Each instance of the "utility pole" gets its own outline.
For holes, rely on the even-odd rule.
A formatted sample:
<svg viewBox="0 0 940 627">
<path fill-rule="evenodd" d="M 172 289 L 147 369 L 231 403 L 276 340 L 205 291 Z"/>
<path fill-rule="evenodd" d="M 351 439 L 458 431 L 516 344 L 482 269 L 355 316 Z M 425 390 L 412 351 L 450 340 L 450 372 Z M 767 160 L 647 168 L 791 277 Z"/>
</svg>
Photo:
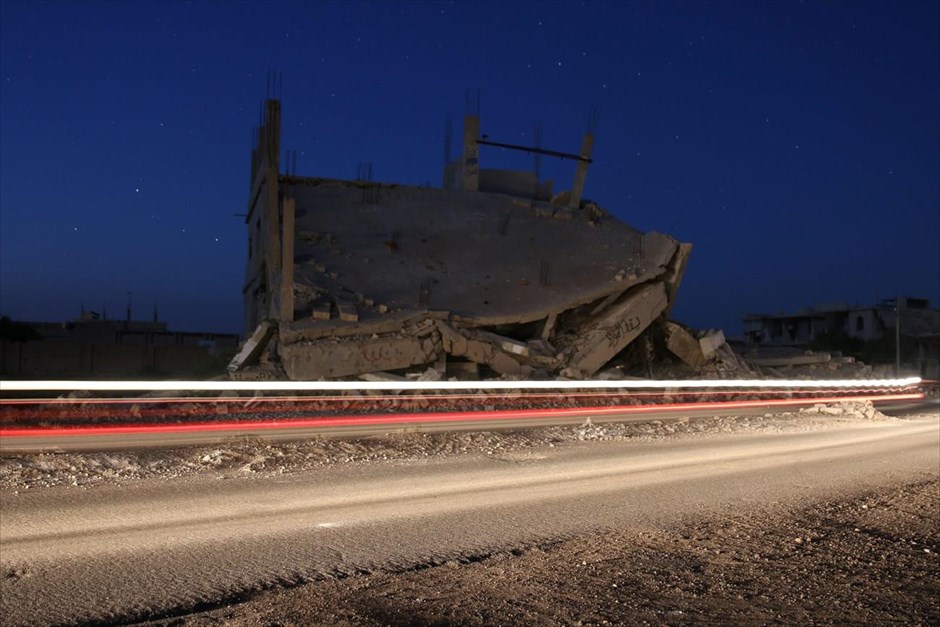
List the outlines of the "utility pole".
<svg viewBox="0 0 940 627">
<path fill-rule="evenodd" d="M 896 292 L 895 303 L 895 334 L 896 356 L 896 377 L 900 377 L 901 360 L 900 335 L 900 299 L 898 294 Z"/>
</svg>

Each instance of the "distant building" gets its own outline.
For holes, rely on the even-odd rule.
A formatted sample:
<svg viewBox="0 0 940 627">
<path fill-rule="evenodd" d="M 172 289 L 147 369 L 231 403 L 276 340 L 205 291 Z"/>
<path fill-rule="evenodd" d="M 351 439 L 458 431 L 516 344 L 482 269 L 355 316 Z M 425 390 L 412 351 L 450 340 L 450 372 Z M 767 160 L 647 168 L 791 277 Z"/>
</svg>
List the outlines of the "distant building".
<svg viewBox="0 0 940 627">
<path fill-rule="evenodd" d="M 239 340 L 238 334 L 205 332 L 176 332 L 168 330 L 166 323 L 158 320 L 155 313 L 153 321 L 107 319 L 103 314 L 83 310 L 78 318 L 62 322 L 22 322 L 39 334 L 39 340 L 25 341 L 0 340 L 0 375 L 16 377 L 44 377 L 51 376 L 74 377 L 121 376 L 148 374 L 192 374 L 215 368 L 236 350 Z"/>
<path fill-rule="evenodd" d="M 842 303 L 823 304 L 812 308 L 805 308 L 793 313 L 767 314 L 749 314 L 742 317 L 746 344 L 753 346 L 775 346 L 804 347 L 823 338 L 841 337 L 870 342 L 895 338 L 896 311 L 900 311 L 900 334 L 903 340 L 916 347 L 916 362 L 909 359 L 914 355 L 906 355 L 906 362 L 924 373 L 935 377 L 940 356 L 940 309 L 931 308 L 928 298 L 899 297 L 896 307 L 895 298 L 885 299 L 874 305 L 850 305 Z"/>
</svg>

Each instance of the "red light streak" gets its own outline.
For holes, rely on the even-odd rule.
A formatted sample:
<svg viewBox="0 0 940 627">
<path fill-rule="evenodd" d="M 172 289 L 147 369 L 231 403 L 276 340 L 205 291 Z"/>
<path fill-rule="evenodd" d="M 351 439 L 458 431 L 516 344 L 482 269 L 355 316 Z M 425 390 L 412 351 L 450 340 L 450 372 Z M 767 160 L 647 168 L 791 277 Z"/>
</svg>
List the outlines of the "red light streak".
<svg viewBox="0 0 940 627">
<path fill-rule="evenodd" d="M 877 402 L 924 399 L 923 393 L 821 397 L 798 399 L 779 399 L 668 404 L 547 409 L 394 414 L 345 417 L 318 417 L 278 420 L 244 421 L 227 421 L 175 424 L 137 424 L 84 427 L 47 427 L 0 429 L 0 438 L 99 435 L 176 433 L 235 431 L 243 430 L 258 431 L 297 428 L 324 428 L 363 425 L 493 421 L 530 418 L 534 421 L 541 418 L 653 413 L 665 411 L 692 411 L 706 409 L 726 409 L 764 407 L 780 407 L 822 403 L 861 401 Z"/>
</svg>

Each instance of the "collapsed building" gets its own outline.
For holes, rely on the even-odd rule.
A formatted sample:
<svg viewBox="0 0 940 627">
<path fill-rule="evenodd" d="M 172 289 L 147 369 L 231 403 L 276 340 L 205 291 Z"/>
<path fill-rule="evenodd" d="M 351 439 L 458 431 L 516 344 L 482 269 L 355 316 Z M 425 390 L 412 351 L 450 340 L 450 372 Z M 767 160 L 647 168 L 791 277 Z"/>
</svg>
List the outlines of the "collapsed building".
<svg viewBox="0 0 940 627">
<path fill-rule="evenodd" d="M 585 135 L 580 153 L 572 154 L 498 143 L 480 135 L 479 115 L 466 115 L 460 156 L 446 163 L 441 189 L 373 182 L 370 174 L 355 181 L 300 176 L 280 168 L 281 102 L 270 98 L 265 104 L 251 160 L 251 181 L 247 215 L 248 255 L 244 289 L 246 342 L 228 369 L 234 372 L 266 353 L 277 357 L 289 379 L 302 380 L 394 373 L 419 368 L 458 378 L 499 375 L 523 377 L 561 375 L 575 379 L 593 376 L 657 320 L 663 323 L 675 298 L 692 247 L 665 234 L 635 230 L 582 196 L 594 140 L 592 130 Z M 551 182 L 541 182 L 535 173 L 479 168 L 480 147 L 489 145 L 570 159 L 576 164 L 573 188 L 553 195 Z"/>
</svg>

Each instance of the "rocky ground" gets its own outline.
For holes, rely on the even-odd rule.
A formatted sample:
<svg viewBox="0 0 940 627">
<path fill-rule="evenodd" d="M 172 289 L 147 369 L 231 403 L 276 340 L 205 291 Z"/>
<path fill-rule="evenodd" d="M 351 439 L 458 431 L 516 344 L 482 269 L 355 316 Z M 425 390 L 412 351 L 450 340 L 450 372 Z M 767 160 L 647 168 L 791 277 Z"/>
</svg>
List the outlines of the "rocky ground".
<svg viewBox="0 0 940 627">
<path fill-rule="evenodd" d="M 239 604 L 150 624 L 194 627 L 207 625 L 258 626 L 287 625 L 459 625 L 752 624 L 940 624 L 940 483 L 933 479 L 902 486 L 886 494 L 860 494 L 834 502 L 820 502 L 789 510 L 746 510 L 731 516 L 703 517 L 690 514 L 667 528 L 621 529 L 546 545 L 403 572 L 367 574 L 261 593 Z"/>
</svg>

